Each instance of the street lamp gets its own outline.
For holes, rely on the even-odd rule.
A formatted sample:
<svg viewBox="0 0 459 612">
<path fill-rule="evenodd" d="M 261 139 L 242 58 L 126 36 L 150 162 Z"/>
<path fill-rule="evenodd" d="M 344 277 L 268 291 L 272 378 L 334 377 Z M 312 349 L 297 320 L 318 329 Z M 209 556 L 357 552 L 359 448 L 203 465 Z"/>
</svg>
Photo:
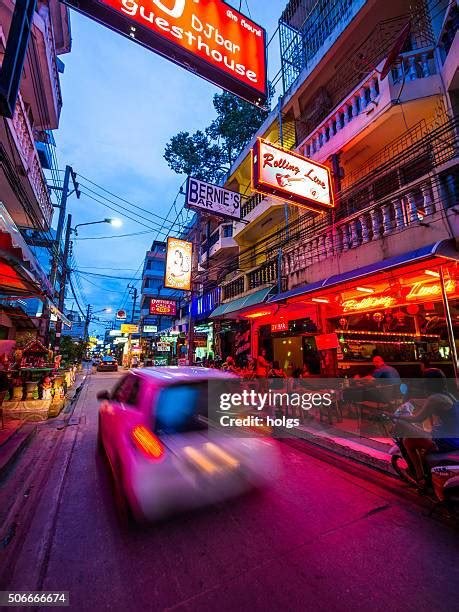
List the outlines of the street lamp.
<svg viewBox="0 0 459 612">
<path fill-rule="evenodd" d="M 77 224 L 74 228 L 71 228 L 71 231 L 75 233 L 76 236 L 78 234 L 77 229 L 78 227 L 91 225 L 103 223 L 107 223 L 112 225 L 114 227 L 121 227 L 122 225 L 122 220 L 117 218 L 105 218 L 104 220 L 82 223 Z"/>
</svg>

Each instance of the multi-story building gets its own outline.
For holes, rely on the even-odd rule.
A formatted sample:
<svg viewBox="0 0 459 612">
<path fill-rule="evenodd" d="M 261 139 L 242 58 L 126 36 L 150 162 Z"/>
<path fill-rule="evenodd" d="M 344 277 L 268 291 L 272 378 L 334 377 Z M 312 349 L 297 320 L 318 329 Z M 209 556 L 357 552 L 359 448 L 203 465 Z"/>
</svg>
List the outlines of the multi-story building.
<svg viewBox="0 0 459 612">
<path fill-rule="evenodd" d="M 79 312 L 74 310 L 66 311 L 66 317 L 71 323 L 70 327 L 65 326 L 62 331 L 62 336 L 67 336 L 74 340 L 84 340 L 86 327 L 86 323 L 85 320 Z"/>
<path fill-rule="evenodd" d="M 71 44 L 69 15 L 67 7 L 57 0 L 38 1 L 35 12 L 14 115 L 0 122 L 0 237 L 1 245 L 0 268 L 0 295 L 10 297 L 38 296 L 42 302 L 53 302 L 55 296 L 41 263 L 26 243 L 25 236 L 31 230 L 37 230 L 45 242 L 53 243 L 50 233 L 53 210 L 49 188 L 42 169 L 51 169 L 50 145 L 53 141 L 52 131 L 58 128 L 62 100 L 59 77 L 63 65 L 58 56 L 70 51 Z M 0 2 L 0 46 L 4 53 L 14 8 L 14 2 Z M 0 315 L 0 338 L 15 339 L 16 333 L 21 331 L 21 326 L 14 323 L 20 319 L 10 316 L 2 305 Z M 22 317 L 27 316 L 27 303 L 21 305 Z"/>
<path fill-rule="evenodd" d="M 455 3 L 421 0 L 386 3 L 381 0 L 290 0 L 279 20 L 284 93 L 280 112 L 274 110 L 229 171 L 224 185 L 247 196 L 242 207 L 242 222 L 233 224 L 231 237 L 224 237 L 226 223 L 212 229 L 212 252 L 206 243 L 200 253 L 201 277 L 221 288 L 221 303 L 209 317 L 219 326 L 228 325 L 245 340 L 245 330 L 250 326 L 250 353 L 255 357 L 262 346 L 271 358 L 292 369 L 308 362 L 312 369 L 335 374 L 365 373 L 376 350 L 406 373 L 417 374 L 417 363 L 424 352 L 453 371 L 458 320 L 456 272 L 459 200 L 458 145 L 459 56 L 458 9 Z M 251 151 L 258 136 L 331 168 L 336 206 L 334 210 L 317 214 L 251 191 Z M 316 335 L 336 334 L 336 348 L 321 351 Z M 215 263 L 205 270 L 205 264 L 211 253 Z"/>
<path fill-rule="evenodd" d="M 152 326 L 159 332 L 170 328 L 175 319 L 174 315 L 163 315 L 153 314 L 151 308 L 151 299 L 177 301 L 177 292 L 164 287 L 164 280 L 166 261 L 166 243 L 155 240 L 152 245 L 151 249 L 146 253 L 142 275 L 142 282 L 140 304 L 140 318 L 142 326 L 148 329 Z M 144 338 L 153 338 L 157 332 L 146 332 L 142 334 Z"/>
</svg>

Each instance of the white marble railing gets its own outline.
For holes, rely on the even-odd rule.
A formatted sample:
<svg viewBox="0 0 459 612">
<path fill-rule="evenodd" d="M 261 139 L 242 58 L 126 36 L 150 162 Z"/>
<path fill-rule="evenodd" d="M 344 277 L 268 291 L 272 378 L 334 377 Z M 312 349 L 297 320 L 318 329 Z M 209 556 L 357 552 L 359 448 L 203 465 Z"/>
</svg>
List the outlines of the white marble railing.
<svg viewBox="0 0 459 612">
<path fill-rule="evenodd" d="M 7 119 L 12 135 L 23 162 L 29 180 L 39 205 L 46 226 L 50 225 L 53 213 L 53 209 L 50 198 L 49 193 L 35 146 L 32 129 L 27 116 L 21 95 L 19 93 L 16 105 L 15 112 L 12 119 Z"/>
<path fill-rule="evenodd" d="M 284 254 L 282 263 L 284 276 L 302 271 L 317 262 L 343 253 L 351 249 L 356 248 L 369 242 L 401 231 L 410 225 L 421 222 L 436 211 L 430 184 L 426 182 L 418 189 L 393 198 L 391 200 L 356 214 L 308 240 L 303 241 Z"/>
<path fill-rule="evenodd" d="M 323 120 L 319 126 L 305 138 L 298 148 L 300 153 L 308 157 L 313 157 L 327 143 L 333 140 L 346 126 L 360 115 L 367 113 L 370 106 L 377 101 L 387 80 L 381 82 L 379 71 L 374 71 L 349 95 L 347 99 Z M 434 49 L 432 48 L 413 51 L 400 55 L 388 78 L 394 84 L 402 83 L 403 77 L 408 82 L 428 77 L 436 71 L 433 57 Z M 377 68 L 382 69 L 383 62 Z M 374 120 L 370 116 L 369 121 Z"/>
</svg>

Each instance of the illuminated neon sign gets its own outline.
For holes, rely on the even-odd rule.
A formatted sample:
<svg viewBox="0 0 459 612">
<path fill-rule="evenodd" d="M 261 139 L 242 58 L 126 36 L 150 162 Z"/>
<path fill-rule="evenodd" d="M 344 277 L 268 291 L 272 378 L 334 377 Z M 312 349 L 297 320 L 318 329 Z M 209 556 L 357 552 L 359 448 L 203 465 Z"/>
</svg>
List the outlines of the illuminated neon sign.
<svg viewBox="0 0 459 612">
<path fill-rule="evenodd" d="M 342 303 L 342 307 L 344 312 L 372 310 L 372 309 L 383 308 L 388 308 L 394 305 L 396 301 L 394 297 L 388 296 L 372 296 L 359 299 L 353 299 L 347 300 Z"/>
<path fill-rule="evenodd" d="M 439 283 L 431 283 L 420 282 L 413 284 L 409 292 L 407 295 L 407 299 L 429 298 L 441 296 L 441 287 Z M 445 282 L 445 287 L 446 293 L 454 293 L 456 288 L 456 283 L 451 279 Z"/>
<path fill-rule="evenodd" d="M 289 330 L 289 325 L 287 321 L 282 321 L 284 322 L 280 322 L 271 324 L 271 332 L 273 333 L 287 331 Z"/>
<path fill-rule="evenodd" d="M 334 205 L 330 169 L 325 166 L 291 151 L 285 150 L 259 138 L 252 152 L 252 187 L 255 191 L 287 200 L 293 204 L 318 212 L 333 209 Z"/>
<path fill-rule="evenodd" d="M 245 317 L 249 319 L 253 319 L 263 317 L 271 314 L 270 311 L 264 310 L 266 311 L 260 311 L 252 313 L 245 315 Z"/>
<path fill-rule="evenodd" d="M 221 0 L 64 0 L 69 6 L 125 36 L 222 88 L 255 104 L 262 105 L 266 102 L 267 92 L 266 57 L 266 33 L 264 29 Z M 154 79 L 154 74 L 145 77 Z"/>
</svg>

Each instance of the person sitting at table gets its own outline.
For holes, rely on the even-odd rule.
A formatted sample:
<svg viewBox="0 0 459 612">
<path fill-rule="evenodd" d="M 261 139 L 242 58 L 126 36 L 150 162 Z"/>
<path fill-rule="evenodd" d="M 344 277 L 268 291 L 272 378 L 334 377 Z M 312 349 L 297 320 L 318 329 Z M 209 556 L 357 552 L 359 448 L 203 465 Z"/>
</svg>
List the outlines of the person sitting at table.
<svg viewBox="0 0 459 612">
<path fill-rule="evenodd" d="M 380 355 L 376 354 L 373 358 L 373 365 L 375 366 L 375 370 L 372 372 L 371 376 L 376 379 L 393 379 L 400 380 L 400 375 L 398 371 L 393 367 L 386 364 L 384 360 Z"/>
</svg>

